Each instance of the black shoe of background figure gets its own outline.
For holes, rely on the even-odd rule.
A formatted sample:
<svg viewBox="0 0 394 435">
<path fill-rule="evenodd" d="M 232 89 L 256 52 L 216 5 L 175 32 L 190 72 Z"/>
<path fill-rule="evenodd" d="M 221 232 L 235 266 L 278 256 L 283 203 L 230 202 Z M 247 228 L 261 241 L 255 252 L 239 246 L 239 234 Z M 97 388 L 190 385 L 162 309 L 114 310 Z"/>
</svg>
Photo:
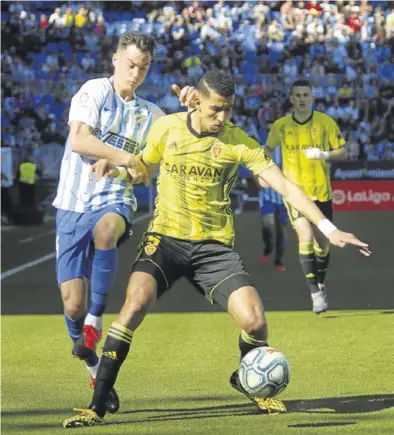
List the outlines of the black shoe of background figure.
<svg viewBox="0 0 394 435">
<path fill-rule="evenodd" d="M 120 404 L 119 398 L 115 388 L 111 388 L 113 389 L 110 391 L 108 399 L 106 405 L 106 411 L 112 414 L 116 413 L 119 410 Z"/>
<path fill-rule="evenodd" d="M 105 412 L 108 412 L 112 414 L 116 413 L 119 409 L 120 407 L 120 403 L 118 395 L 114 387 L 110 392 L 104 410 L 101 406 L 97 407 L 97 406 L 91 404 L 88 409 L 89 409 L 95 412 L 100 417 L 104 417 Z"/>
</svg>

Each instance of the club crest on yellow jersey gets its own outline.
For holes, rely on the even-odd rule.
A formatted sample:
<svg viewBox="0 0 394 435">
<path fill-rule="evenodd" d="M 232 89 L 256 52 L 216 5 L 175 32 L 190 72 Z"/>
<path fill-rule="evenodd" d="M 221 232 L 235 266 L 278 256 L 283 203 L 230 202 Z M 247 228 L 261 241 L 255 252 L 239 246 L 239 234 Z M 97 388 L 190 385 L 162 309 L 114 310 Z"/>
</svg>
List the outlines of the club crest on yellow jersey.
<svg viewBox="0 0 394 435">
<path fill-rule="evenodd" d="M 213 144 L 212 151 L 214 158 L 218 158 L 220 155 L 222 151 L 222 147 L 218 144 L 215 144 L 214 146 Z"/>
<path fill-rule="evenodd" d="M 312 127 L 311 130 L 311 134 L 313 139 L 315 139 L 318 131 L 316 127 Z"/>
</svg>

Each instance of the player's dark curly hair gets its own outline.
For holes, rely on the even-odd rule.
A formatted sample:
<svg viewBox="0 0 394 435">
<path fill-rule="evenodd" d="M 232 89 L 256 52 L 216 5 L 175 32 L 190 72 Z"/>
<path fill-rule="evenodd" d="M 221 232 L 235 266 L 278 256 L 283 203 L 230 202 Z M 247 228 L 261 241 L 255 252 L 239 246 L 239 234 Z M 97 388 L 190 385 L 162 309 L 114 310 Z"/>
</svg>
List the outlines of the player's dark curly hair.
<svg viewBox="0 0 394 435">
<path fill-rule="evenodd" d="M 310 81 L 306 79 L 299 79 L 295 81 L 294 81 L 291 87 L 291 93 L 292 93 L 295 87 L 307 87 L 311 89 L 312 89 L 312 86 Z"/>
<path fill-rule="evenodd" d="M 125 49 L 131 45 L 135 45 L 140 51 L 145 52 L 150 52 L 153 57 L 155 45 L 155 40 L 152 36 L 140 33 L 134 32 L 125 32 L 120 36 L 118 44 L 118 49 Z"/>
<path fill-rule="evenodd" d="M 232 75 L 228 72 L 217 70 L 212 70 L 206 72 L 199 81 L 197 85 L 197 89 L 199 93 L 205 96 L 209 96 L 212 91 L 218 94 L 223 97 L 229 97 L 234 95 L 235 91 L 235 85 L 234 80 Z"/>
</svg>

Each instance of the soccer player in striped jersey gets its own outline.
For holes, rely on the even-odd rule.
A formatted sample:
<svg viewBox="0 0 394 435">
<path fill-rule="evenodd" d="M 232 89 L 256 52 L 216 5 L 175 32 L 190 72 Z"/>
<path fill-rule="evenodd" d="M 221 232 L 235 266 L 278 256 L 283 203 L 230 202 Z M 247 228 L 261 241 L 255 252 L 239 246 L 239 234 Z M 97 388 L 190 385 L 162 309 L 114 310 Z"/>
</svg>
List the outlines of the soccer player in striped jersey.
<svg viewBox="0 0 394 435">
<path fill-rule="evenodd" d="M 239 165 L 244 165 L 263 183 L 272 187 L 326 233 L 332 243 L 339 246 L 354 245 L 367 250 L 367 246 L 353 235 L 340 231 L 326 219 L 316 205 L 294 184 L 286 179 L 276 165 L 265 154 L 259 143 L 229 121 L 235 96 L 235 85 L 230 73 L 216 70 L 207 72 L 201 79 L 197 87 L 198 93 L 196 110 L 166 116 L 155 122 L 149 134 L 142 158 L 150 174 L 154 174 L 159 166 L 158 191 L 154 216 L 140 246 L 127 289 L 127 296 L 120 313 L 110 327 L 104 346 L 92 401 L 88 409 L 80 409 L 78 414 L 64 421 L 64 427 L 71 428 L 96 425 L 103 423 L 109 393 L 114 385 L 119 371 L 129 352 L 134 332 L 154 306 L 157 299 L 172 287 L 172 283 L 185 276 L 211 303 L 217 303 L 233 318 L 240 328 L 239 346 L 241 358 L 251 350 L 261 346 L 267 346 L 267 325 L 262 302 L 240 257 L 233 249 L 235 235 L 229 193 L 236 180 Z M 256 404 L 262 413 L 278 413 L 287 411 L 281 400 L 255 398 L 242 389 L 236 369 L 230 380 L 232 386 Z"/>
<path fill-rule="evenodd" d="M 137 157 L 146 144 L 147 135 L 153 122 L 164 114 L 156 105 L 137 96 L 135 91 L 145 78 L 152 60 L 155 40 L 150 36 L 128 32 L 121 36 L 113 60 L 114 72 L 112 77 L 88 80 L 72 98 L 69 116 L 70 131 L 63 156 L 57 193 L 53 205 L 57 208 L 56 223 L 57 280 L 61 291 L 67 328 L 74 345 L 72 353 L 85 361 L 94 385 L 99 363 L 96 351 L 96 345 L 102 334 L 102 316 L 106 306 L 107 296 L 114 283 L 118 259 L 118 245 L 129 237 L 133 216 L 137 207 L 130 176 L 126 171 L 123 178 L 97 180 L 89 176 L 91 165 L 99 159 L 106 159 L 110 163 L 132 169 L 137 178 L 146 170 Z M 107 410 L 115 412 L 119 405 L 116 393 L 112 390 Z M 87 315 L 85 305 L 85 295 L 88 281 L 90 285 L 91 295 Z"/>
<path fill-rule="evenodd" d="M 293 82 L 290 99 L 294 109 L 292 113 L 279 119 L 274 123 L 267 139 L 267 148 L 272 151 L 278 146 L 282 148 L 283 164 L 283 171 L 286 177 L 301 187 L 311 200 L 312 199 L 327 219 L 331 221 L 333 217 L 332 202 L 332 195 L 328 162 L 334 160 L 341 160 L 346 158 L 345 141 L 335 121 L 324 113 L 313 110 L 313 100 L 311 83 L 304 79 Z M 299 257 L 302 269 L 310 291 L 313 305 L 313 309 L 316 314 L 327 311 L 328 307 L 325 278 L 330 256 L 329 249 L 329 241 L 325 235 L 301 213 L 286 203 L 291 222 L 297 234 L 299 242 Z"/>
<path fill-rule="evenodd" d="M 289 222 L 286 208 L 280 195 L 273 188 L 265 188 L 259 190 L 259 205 L 261 217 L 262 231 L 262 235 L 264 247 L 263 254 L 260 260 L 262 264 L 268 263 L 270 256 L 275 248 L 275 257 L 274 266 L 278 271 L 285 272 L 286 269 L 283 263 L 283 257 L 287 241 L 286 228 Z M 282 158 L 280 148 L 276 148 L 272 153 L 272 159 L 276 165 L 280 168 L 282 167 Z"/>
</svg>

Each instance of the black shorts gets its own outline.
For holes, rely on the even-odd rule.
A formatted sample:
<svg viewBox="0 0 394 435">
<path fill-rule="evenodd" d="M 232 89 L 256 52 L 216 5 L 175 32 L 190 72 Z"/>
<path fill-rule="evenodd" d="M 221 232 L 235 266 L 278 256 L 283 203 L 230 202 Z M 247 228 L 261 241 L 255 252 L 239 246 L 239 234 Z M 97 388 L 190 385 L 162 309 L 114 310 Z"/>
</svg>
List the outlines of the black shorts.
<svg viewBox="0 0 394 435">
<path fill-rule="evenodd" d="M 333 219 L 333 213 L 332 200 L 328 200 L 330 201 L 314 201 L 314 202 L 326 218 L 330 220 L 332 223 Z M 295 220 L 303 216 L 300 212 L 291 206 L 287 203 L 285 203 L 286 209 L 287 207 L 288 214 L 291 224 L 293 224 Z"/>
<path fill-rule="evenodd" d="M 155 233 L 146 233 L 143 238 L 138 250 L 137 256 L 133 266 L 133 271 L 139 271 L 147 273 L 153 276 L 157 282 L 157 292 L 159 297 L 179 279 L 183 277 L 187 278 L 201 294 L 205 296 L 211 303 L 219 303 L 227 312 L 228 298 L 232 292 L 244 286 L 253 286 L 251 278 L 246 271 L 240 256 L 232 249 L 220 242 L 211 240 L 205 241 L 192 241 L 178 239 Z"/>
</svg>

